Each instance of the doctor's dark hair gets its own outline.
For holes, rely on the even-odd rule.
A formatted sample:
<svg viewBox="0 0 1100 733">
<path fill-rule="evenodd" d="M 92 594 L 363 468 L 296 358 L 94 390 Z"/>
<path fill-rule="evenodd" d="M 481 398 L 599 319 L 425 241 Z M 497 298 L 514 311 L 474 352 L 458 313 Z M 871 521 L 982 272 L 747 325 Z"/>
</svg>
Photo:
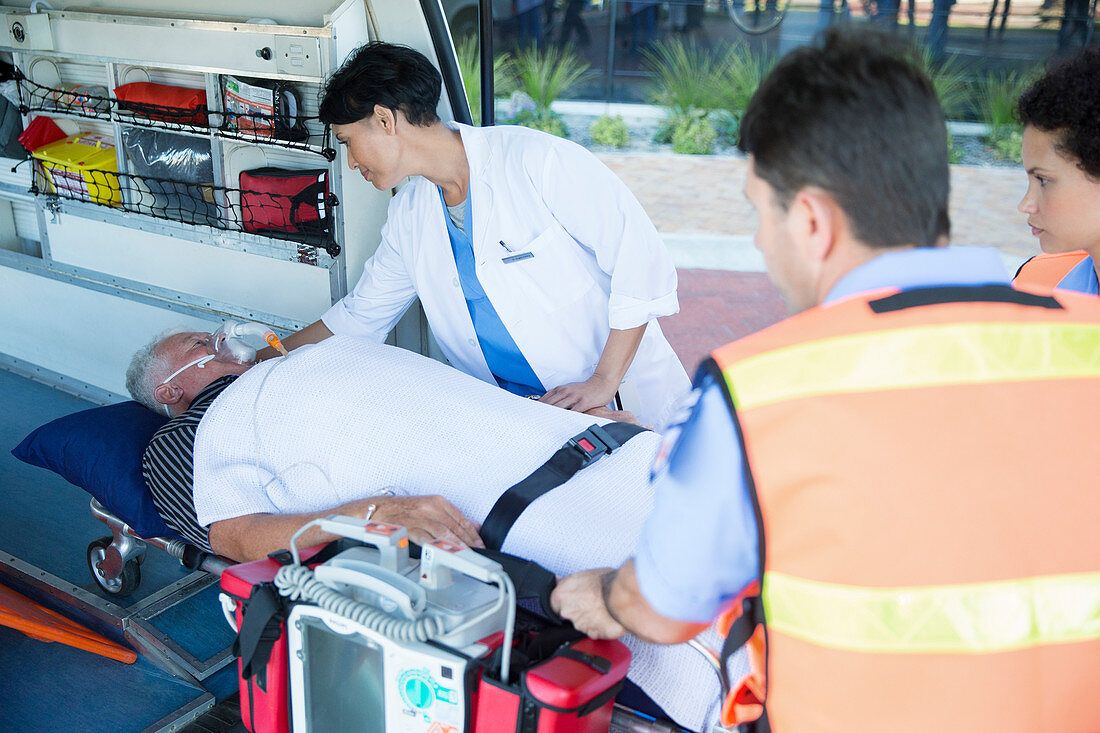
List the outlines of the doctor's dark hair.
<svg viewBox="0 0 1100 733">
<path fill-rule="evenodd" d="M 419 126 L 427 126 L 439 121 L 436 109 L 441 95 L 442 81 L 441 74 L 424 55 L 408 47 L 375 41 L 364 45 L 354 52 L 328 81 L 323 93 L 319 114 L 321 121 L 326 124 L 352 124 L 371 116 L 377 104 L 394 111 L 401 111 L 410 123 Z"/>
<path fill-rule="evenodd" d="M 1024 125 L 1032 126 L 1044 132 L 1055 134 L 1057 151 L 1065 157 L 1072 160 L 1092 179 L 1100 179 L 1100 49 L 1092 48 L 1084 51 L 1053 68 L 1021 95 L 1017 107 L 1019 118 Z"/>
<path fill-rule="evenodd" d="M 904 245 L 935 246 L 950 233 L 948 209 L 949 177 L 946 127 L 943 114 L 929 78 L 908 60 L 908 51 L 881 33 L 829 31 L 816 46 L 797 49 L 783 58 L 754 94 L 743 117 L 738 148 L 753 156 L 753 171 L 773 188 L 784 211 L 799 190 L 812 185 L 828 192 L 844 212 L 856 238 L 867 246 L 879 248 Z"/>
</svg>

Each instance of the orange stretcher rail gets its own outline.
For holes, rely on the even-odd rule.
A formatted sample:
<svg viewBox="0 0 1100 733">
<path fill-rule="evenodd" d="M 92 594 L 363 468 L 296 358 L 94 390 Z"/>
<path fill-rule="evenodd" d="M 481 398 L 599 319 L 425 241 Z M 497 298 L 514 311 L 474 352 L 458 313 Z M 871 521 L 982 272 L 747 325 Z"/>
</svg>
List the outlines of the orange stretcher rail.
<svg viewBox="0 0 1100 733">
<path fill-rule="evenodd" d="M 48 642 L 57 642 L 126 663 L 135 663 L 138 654 L 128 648 L 121 646 L 94 632 L 4 586 L 0 586 L 0 625 L 15 629 L 32 638 Z"/>
</svg>

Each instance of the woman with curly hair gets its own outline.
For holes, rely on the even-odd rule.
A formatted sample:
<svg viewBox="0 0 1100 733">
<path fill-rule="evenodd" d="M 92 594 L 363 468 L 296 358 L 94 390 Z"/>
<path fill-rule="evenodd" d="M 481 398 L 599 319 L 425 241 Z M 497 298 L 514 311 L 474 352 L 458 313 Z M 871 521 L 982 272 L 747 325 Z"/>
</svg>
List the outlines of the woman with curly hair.
<svg viewBox="0 0 1100 733">
<path fill-rule="evenodd" d="M 1100 261 L 1100 49 L 1090 49 L 1053 68 L 1021 96 L 1017 108 L 1024 127 L 1022 159 L 1028 178 L 1028 190 L 1017 208 L 1024 214 L 1044 253 L 1027 261 L 1016 275 L 1016 285 L 1056 288 L 1100 295 L 1097 266 Z"/>
</svg>

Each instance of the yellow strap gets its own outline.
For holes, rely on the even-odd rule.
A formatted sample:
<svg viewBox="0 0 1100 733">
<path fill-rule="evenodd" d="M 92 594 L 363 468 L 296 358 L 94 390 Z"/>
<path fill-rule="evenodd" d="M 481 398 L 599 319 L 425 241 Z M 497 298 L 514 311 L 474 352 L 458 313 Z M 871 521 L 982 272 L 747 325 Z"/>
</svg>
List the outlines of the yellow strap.
<svg viewBox="0 0 1100 733">
<path fill-rule="evenodd" d="M 816 582 L 774 572 L 765 574 L 763 597 L 768 628 L 821 646 L 870 653 L 985 653 L 1015 650 L 1041 645 L 1100 640 L 1100 573 L 1069 574 L 976 584 L 895 588 L 860 587 Z"/>
<path fill-rule="evenodd" d="M 992 324 L 950 324 L 863 333 L 814 341 L 768 352 L 732 364 L 724 371 L 737 408 L 747 409 L 787 400 L 847 392 L 862 393 L 875 391 L 975 383 L 1010 381 L 1063 379 L 1100 376 L 1100 325 L 1035 323 L 1015 324 L 996 323 Z"/>
</svg>

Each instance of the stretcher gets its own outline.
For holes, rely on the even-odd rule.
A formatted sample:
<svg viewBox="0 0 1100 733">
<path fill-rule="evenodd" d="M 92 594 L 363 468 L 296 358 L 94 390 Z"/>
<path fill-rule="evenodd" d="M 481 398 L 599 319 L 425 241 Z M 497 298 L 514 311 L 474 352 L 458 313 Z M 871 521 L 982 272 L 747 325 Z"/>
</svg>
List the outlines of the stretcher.
<svg viewBox="0 0 1100 733">
<path fill-rule="evenodd" d="M 163 551 L 189 569 L 204 572 L 220 578 L 225 571 L 236 566 L 231 560 L 202 550 L 188 543 L 172 538 L 138 536 L 129 526 L 93 498 L 90 503 L 93 516 L 110 528 L 112 534 L 89 543 L 88 556 L 89 569 L 98 586 L 108 593 L 134 592 L 140 584 L 140 566 L 150 546 Z M 615 703 L 612 710 L 610 730 L 616 733 L 676 733 L 683 730 L 674 724 L 654 719 L 647 715 Z M 717 675 L 719 667 L 716 655 L 700 643 L 693 641 L 688 643 L 712 663 Z"/>
</svg>

